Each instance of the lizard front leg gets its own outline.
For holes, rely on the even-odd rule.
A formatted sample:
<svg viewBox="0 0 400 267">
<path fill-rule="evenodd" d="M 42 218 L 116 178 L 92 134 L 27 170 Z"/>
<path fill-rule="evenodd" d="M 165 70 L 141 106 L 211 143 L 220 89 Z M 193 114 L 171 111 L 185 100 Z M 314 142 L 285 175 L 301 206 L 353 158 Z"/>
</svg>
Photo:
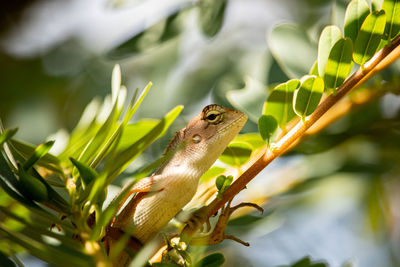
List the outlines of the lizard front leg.
<svg viewBox="0 0 400 267">
<path fill-rule="evenodd" d="M 252 207 L 258 210 L 263 214 L 263 209 L 255 203 L 250 203 L 244 202 L 237 205 L 233 207 L 230 207 L 232 200 L 227 203 L 227 204 L 222 210 L 217 222 L 212 232 L 208 234 L 202 236 L 194 237 L 190 242 L 191 245 L 212 245 L 217 244 L 221 242 L 226 239 L 230 239 L 249 247 L 249 243 L 245 242 L 238 238 L 232 235 L 226 235 L 225 230 L 228 223 L 230 217 L 233 212 L 238 209 L 244 207 Z M 206 209 L 202 211 L 200 209 L 200 213 L 198 217 L 194 216 L 191 223 L 187 223 L 194 225 L 202 222 L 201 221 L 197 222 L 193 222 L 193 220 L 196 221 Z M 211 228 L 208 220 L 206 220 L 207 225 L 209 230 Z"/>
</svg>

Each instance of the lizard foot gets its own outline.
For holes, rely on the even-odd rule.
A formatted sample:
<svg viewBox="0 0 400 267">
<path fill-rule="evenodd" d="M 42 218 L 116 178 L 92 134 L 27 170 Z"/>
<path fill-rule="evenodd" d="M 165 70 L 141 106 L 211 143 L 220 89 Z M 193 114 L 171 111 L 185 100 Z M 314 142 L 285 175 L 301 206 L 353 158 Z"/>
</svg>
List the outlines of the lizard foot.
<svg viewBox="0 0 400 267">
<path fill-rule="evenodd" d="M 211 224 L 208 217 L 206 216 L 208 207 L 206 206 L 204 206 L 193 213 L 189 220 L 186 221 L 186 223 L 190 228 L 195 229 L 197 229 L 196 228 L 200 230 L 200 232 L 210 232 L 211 228 Z M 205 231 L 204 230 L 204 225 L 205 223 L 207 227 Z"/>
<path fill-rule="evenodd" d="M 249 243 L 245 242 L 238 238 L 232 235 L 226 235 L 225 230 L 229 219 L 232 213 L 236 210 L 243 207 L 252 207 L 258 210 L 263 214 L 263 209 L 259 206 L 257 204 L 244 202 L 237 205 L 233 207 L 230 206 L 232 200 L 227 203 L 227 204 L 222 210 L 214 229 L 211 233 L 204 236 L 196 237 L 193 238 L 190 243 L 192 245 L 212 245 L 217 244 L 221 242 L 226 239 L 230 239 L 249 247 Z"/>
</svg>

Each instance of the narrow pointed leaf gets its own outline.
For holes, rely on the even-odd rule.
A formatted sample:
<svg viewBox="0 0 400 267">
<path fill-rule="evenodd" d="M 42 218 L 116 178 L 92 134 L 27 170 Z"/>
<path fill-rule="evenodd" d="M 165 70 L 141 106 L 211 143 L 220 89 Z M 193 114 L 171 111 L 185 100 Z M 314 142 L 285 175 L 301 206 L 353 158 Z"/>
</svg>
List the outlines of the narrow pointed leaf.
<svg viewBox="0 0 400 267">
<path fill-rule="evenodd" d="M 305 76 L 303 80 L 299 89 L 295 91 L 294 102 L 294 109 L 297 115 L 304 118 L 312 114 L 318 105 L 324 91 L 324 83 L 322 77 L 310 76 Z"/>
<path fill-rule="evenodd" d="M 400 0 L 384 0 L 383 5 L 383 9 L 385 12 L 387 20 L 386 23 L 385 30 L 384 34 L 386 39 L 391 40 L 399 33 L 400 29 Z"/>
<path fill-rule="evenodd" d="M 342 38 L 335 44 L 330 53 L 329 58 L 327 63 L 324 77 L 325 87 L 328 89 L 335 91 L 337 87 L 338 87 L 342 84 L 349 74 L 351 70 L 353 64 L 352 59 L 352 53 L 353 47 L 352 42 L 350 38 Z"/>
<path fill-rule="evenodd" d="M 37 161 L 45 155 L 47 154 L 47 153 L 51 148 L 54 144 L 55 141 L 49 141 L 40 145 L 35 149 L 33 153 L 23 165 L 23 167 L 26 171 L 27 170 L 33 166 Z"/>
<path fill-rule="evenodd" d="M 183 108 L 183 106 L 178 106 L 170 111 L 147 135 L 140 139 L 136 142 L 125 149 L 119 152 L 113 160 L 108 163 L 105 167 L 109 174 L 112 180 L 117 175 L 124 169 L 140 154 L 153 142 L 165 133 L 166 130 L 175 119 L 179 115 Z"/>
<path fill-rule="evenodd" d="M 88 166 L 76 160 L 71 157 L 70 159 L 71 161 L 78 170 L 82 179 L 83 184 L 86 186 L 96 179 L 96 178 L 98 175 L 96 171 Z"/>
<path fill-rule="evenodd" d="M 349 37 L 354 43 L 356 39 L 361 26 L 368 15 L 369 15 L 370 11 L 369 7 L 365 0 L 352 0 L 348 5 L 346 10 L 345 17 L 344 33 L 345 37 Z"/>
<path fill-rule="evenodd" d="M 21 193 L 22 195 L 31 200 L 37 201 L 40 202 L 46 201 L 50 198 L 49 197 L 48 191 L 46 185 L 41 181 L 35 177 L 27 173 L 23 167 L 19 165 L 19 174 L 18 189 Z"/>
<path fill-rule="evenodd" d="M 13 136 L 14 136 L 18 129 L 16 128 L 14 129 L 7 129 L 2 132 L 1 131 L 0 138 L 0 146 L 1 148 L 2 144 L 8 140 Z"/>
<path fill-rule="evenodd" d="M 319 76 L 323 77 L 326 66 L 330 52 L 335 43 L 342 37 L 342 34 L 340 30 L 337 26 L 333 25 L 325 27 L 320 36 L 320 37 L 318 45 L 318 70 Z"/>
<path fill-rule="evenodd" d="M 278 125 L 277 121 L 273 116 L 269 115 L 263 115 L 259 118 L 258 125 L 259 132 L 262 138 L 269 144 L 272 137 L 276 131 L 278 127 Z"/>
<path fill-rule="evenodd" d="M 367 17 L 362 25 L 357 37 L 354 45 L 353 58 L 354 62 L 362 66 L 375 54 L 379 45 L 384 32 L 386 21 L 386 17 L 385 12 L 382 10 L 374 12 L 367 16 Z"/>
<path fill-rule="evenodd" d="M 286 125 L 291 119 L 295 117 L 295 113 L 294 113 L 292 101 L 293 101 L 293 96 L 295 91 L 300 85 L 300 80 L 289 80 L 288 82 L 280 84 L 273 89 L 267 99 L 264 105 L 263 111 L 263 115 L 272 115 L 277 121 L 280 127 L 284 129 Z"/>
</svg>

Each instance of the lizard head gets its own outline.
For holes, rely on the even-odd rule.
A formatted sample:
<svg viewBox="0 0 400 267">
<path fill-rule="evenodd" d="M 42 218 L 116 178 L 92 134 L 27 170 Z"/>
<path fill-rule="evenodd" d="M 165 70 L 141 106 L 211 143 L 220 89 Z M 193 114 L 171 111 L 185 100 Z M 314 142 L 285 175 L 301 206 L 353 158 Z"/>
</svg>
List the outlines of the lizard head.
<svg viewBox="0 0 400 267">
<path fill-rule="evenodd" d="M 185 144 L 183 148 L 185 155 L 191 155 L 193 163 L 207 169 L 213 164 L 232 140 L 239 132 L 247 121 L 247 115 L 239 111 L 227 108 L 216 104 L 212 104 L 205 107 L 200 114 L 195 117 L 188 123 L 187 127 L 177 133 L 177 138 Z"/>
</svg>

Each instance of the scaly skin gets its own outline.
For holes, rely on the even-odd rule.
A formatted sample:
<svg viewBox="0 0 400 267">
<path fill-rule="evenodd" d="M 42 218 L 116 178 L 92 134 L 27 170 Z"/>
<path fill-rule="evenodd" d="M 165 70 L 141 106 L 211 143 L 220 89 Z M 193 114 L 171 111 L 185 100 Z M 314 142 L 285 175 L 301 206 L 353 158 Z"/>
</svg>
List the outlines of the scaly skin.
<svg viewBox="0 0 400 267">
<path fill-rule="evenodd" d="M 217 105 L 209 105 L 204 108 L 202 112 L 191 120 L 187 126 L 178 132 L 168 147 L 166 153 L 172 155 L 152 176 L 145 178 L 136 183 L 131 192 L 140 192 L 131 199 L 112 224 L 112 227 L 123 230 L 134 229 L 132 235 L 144 244 L 154 237 L 193 197 L 196 192 L 199 180 L 203 173 L 207 171 L 223 152 L 232 139 L 236 136 L 247 121 L 247 117 L 244 113 Z"/>
</svg>

